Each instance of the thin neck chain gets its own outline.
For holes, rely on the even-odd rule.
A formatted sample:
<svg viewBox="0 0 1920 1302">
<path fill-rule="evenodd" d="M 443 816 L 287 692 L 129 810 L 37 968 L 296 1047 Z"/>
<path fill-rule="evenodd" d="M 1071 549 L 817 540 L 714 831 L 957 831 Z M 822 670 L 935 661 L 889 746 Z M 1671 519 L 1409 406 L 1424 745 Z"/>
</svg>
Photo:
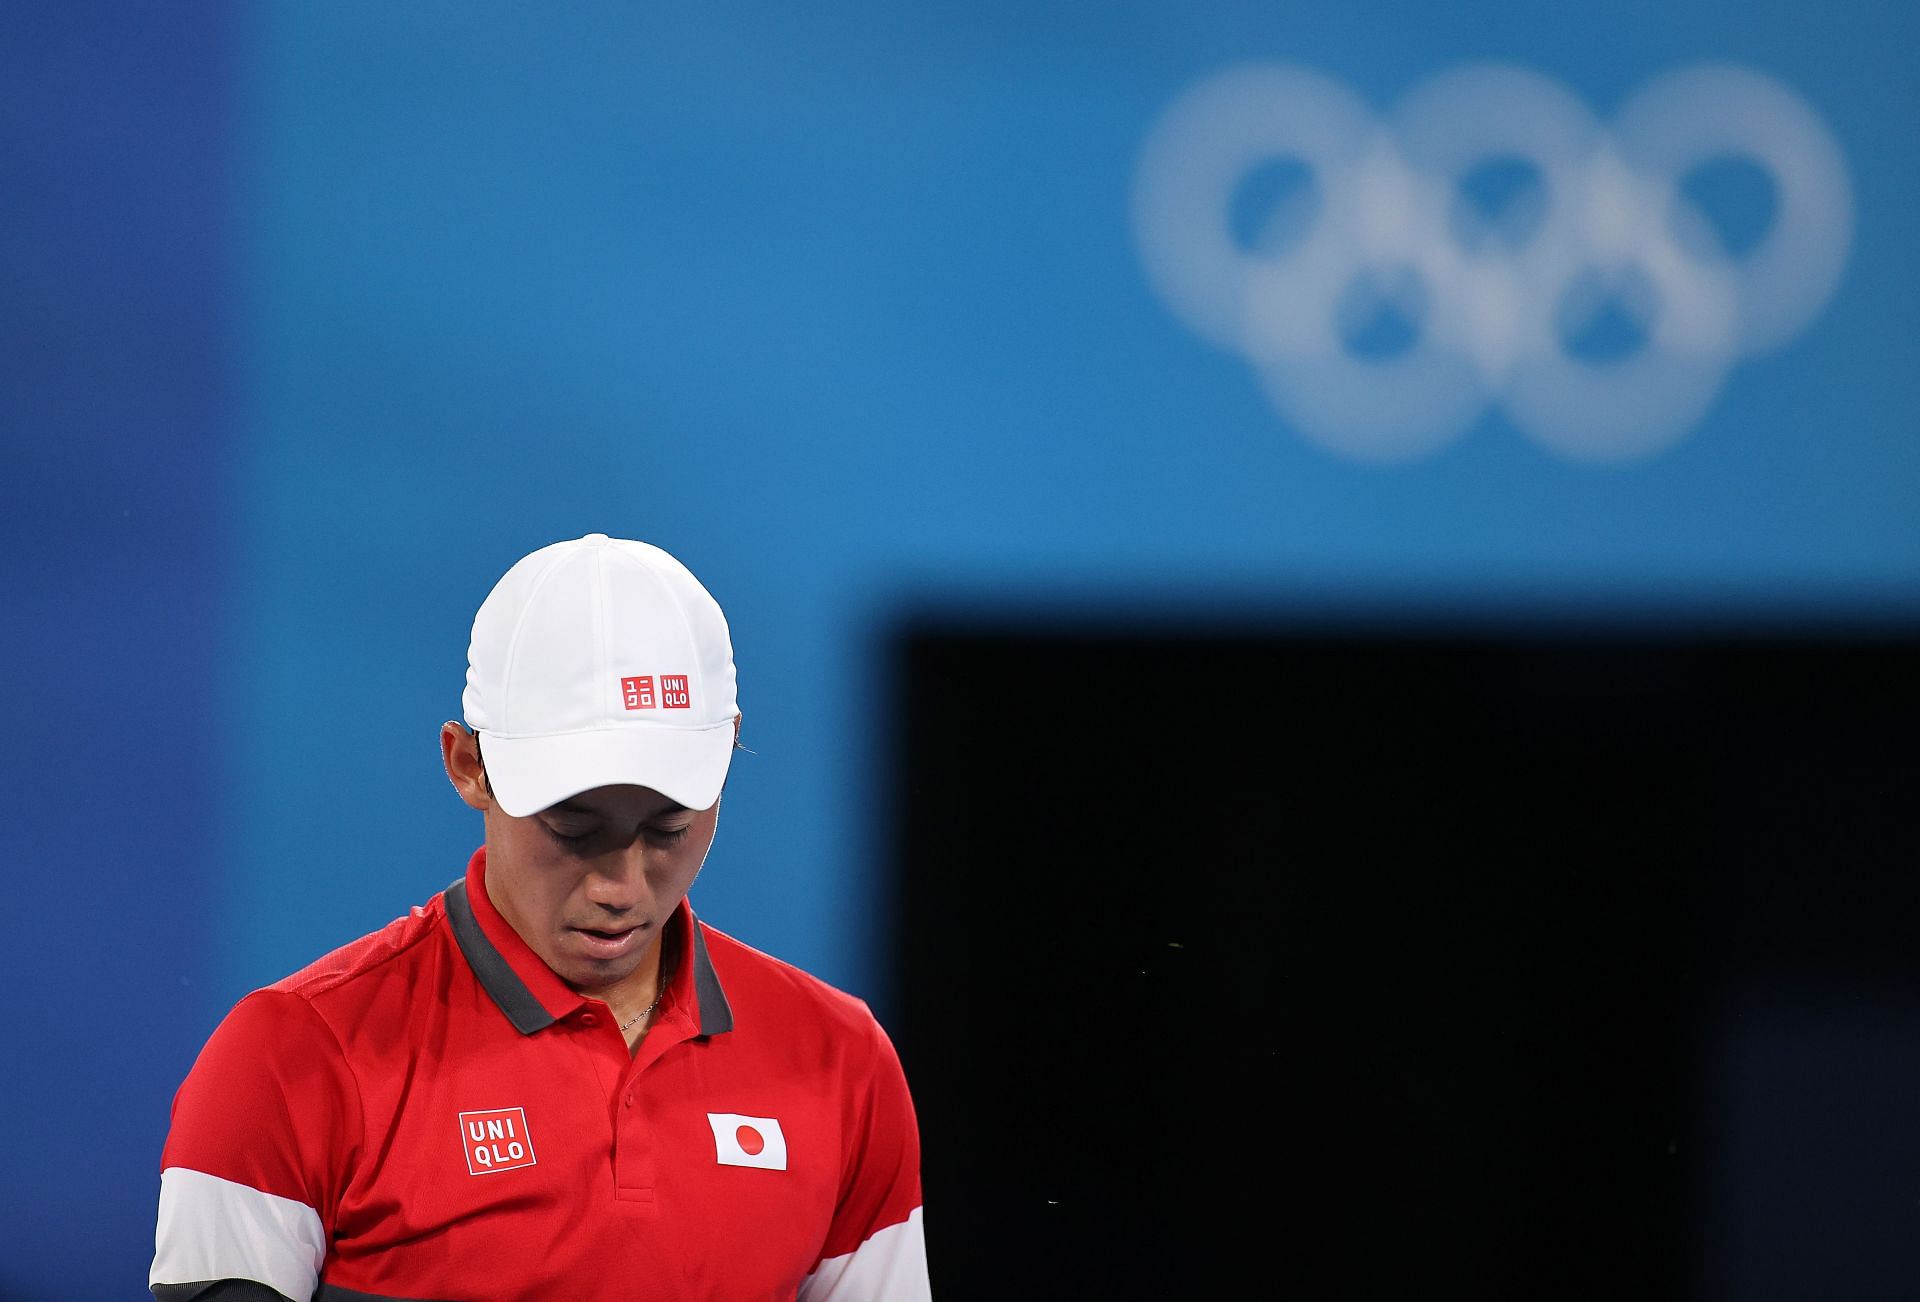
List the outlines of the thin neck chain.
<svg viewBox="0 0 1920 1302">
<path fill-rule="evenodd" d="M 621 1030 L 623 1034 L 634 1025 L 652 1013 L 660 1002 L 665 990 L 665 982 L 661 981 L 654 1000 L 642 1011 L 621 1025 Z"/>
<path fill-rule="evenodd" d="M 646 1018 L 655 1011 L 665 993 L 672 971 L 671 961 L 674 956 L 669 950 L 665 937 L 663 936 L 656 971 L 656 993 L 652 1002 L 640 1012 L 621 1024 L 620 1030 L 623 1035 L 633 1026 Z"/>
<path fill-rule="evenodd" d="M 666 984 L 674 975 L 674 960 L 677 948 L 667 944 L 669 937 L 660 936 L 660 960 L 653 973 L 653 1001 L 620 1025 L 620 1035 L 625 1035 L 638 1022 L 645 1022 L 647 1015 L 660 1006 L 660 999 L 666 998 Z"/>
</svg>

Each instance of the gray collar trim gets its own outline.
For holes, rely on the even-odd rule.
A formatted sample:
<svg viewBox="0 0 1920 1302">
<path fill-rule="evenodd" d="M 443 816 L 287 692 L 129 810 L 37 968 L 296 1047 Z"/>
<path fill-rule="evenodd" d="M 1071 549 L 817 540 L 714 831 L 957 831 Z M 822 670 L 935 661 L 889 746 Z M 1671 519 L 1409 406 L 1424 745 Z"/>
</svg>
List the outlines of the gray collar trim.
<svg viewBox="0 0 1920 1302">
<path fill-rule="evenodd" d="M 704 929 L 696 917 L 691 919 L 693 939 L 693 979 L 698 1009 L 700 1034 L 704 1036 L 730 1032 L 734 1025 L 731 1009 L 709 957 L 704 937 Z"/>
<path fill-rule="evenodd" d="M 485 935 L 474 915 L 472 905 L 467 896 L 466 882 L 462 878 L 444 892 L 446 912 L 459 947 L 487 993 L 519 1033 L 528 1034 L 547 1028 L 556 1020 L 541 1004 Z"/>
</svg>

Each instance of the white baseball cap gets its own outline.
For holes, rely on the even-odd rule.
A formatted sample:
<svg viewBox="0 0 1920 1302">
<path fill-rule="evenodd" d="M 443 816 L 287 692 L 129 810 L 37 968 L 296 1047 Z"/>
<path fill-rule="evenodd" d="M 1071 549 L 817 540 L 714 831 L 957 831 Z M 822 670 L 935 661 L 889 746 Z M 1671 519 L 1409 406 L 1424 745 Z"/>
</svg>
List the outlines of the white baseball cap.
<svg viewBox="0 0 1920 1302">
<path fill-rule="evenodd" d="M 717 801 L 728 770 L 735 738 L 736 678 L 728 627 L 718 603 L 680 562 L 657 546 L 595 534 L 543 547 L 518 561 L 496 584 L 474 617 L 463 706 L 465 721 L 483 737 L 482 755 L 495 800 L 505 813 L 522 818 L 598 785 L 630 784 L 652 788 L 689 809 L 707 809 Z"/>
</svg>

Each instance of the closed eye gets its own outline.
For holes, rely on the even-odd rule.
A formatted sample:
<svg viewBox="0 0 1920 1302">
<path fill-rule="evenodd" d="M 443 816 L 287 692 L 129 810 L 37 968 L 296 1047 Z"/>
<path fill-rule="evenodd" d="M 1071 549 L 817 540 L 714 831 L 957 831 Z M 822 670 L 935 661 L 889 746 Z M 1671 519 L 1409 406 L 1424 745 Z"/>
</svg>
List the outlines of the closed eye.
<svg viewBox="0 0 1920 1302">
<path fill-rule="evenodd" d="M 643 825 L 639 834 L 650 844 L 664 848 L 670 848 L 684 841 L 691 829 L 691 820 L 678 826 L 665 826 Z M 543 823 L 545 830 L 554 841 L 565 847 L 576 850 L 580 849 L 600 835 L 600 829 L 589 829 L 577 832 L 571 832 Z"/>
</svg>

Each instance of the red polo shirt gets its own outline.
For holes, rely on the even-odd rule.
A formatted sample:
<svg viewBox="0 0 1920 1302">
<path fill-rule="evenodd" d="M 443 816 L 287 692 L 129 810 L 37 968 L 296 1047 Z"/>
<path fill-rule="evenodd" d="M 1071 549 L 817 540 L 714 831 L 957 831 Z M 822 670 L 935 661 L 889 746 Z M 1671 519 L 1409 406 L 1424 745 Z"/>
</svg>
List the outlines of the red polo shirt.
<svg viewBox="0 0 1920 1302">
<path fill-rule="evenodd" d="M 631 1056 L 607 1005 L 570 990 L 499 916 L 486 894 L 484 848 L 461 880 L 412 913 L 240 1002 L 216 1030 L 177 1095 L 164 1155 L 153 1290 L 161 1299 L 215 1279 L 256 1279 L 288 1297 L 420 1299 L 913 1299 L 929 1295 L 921 1227 L 918 1135 L 910 1097 L 893 1048 L 865 1004 L 696 920 L 685 904 L 668 922 L 681 957 L 644 1042 Z"/>
</svg>

